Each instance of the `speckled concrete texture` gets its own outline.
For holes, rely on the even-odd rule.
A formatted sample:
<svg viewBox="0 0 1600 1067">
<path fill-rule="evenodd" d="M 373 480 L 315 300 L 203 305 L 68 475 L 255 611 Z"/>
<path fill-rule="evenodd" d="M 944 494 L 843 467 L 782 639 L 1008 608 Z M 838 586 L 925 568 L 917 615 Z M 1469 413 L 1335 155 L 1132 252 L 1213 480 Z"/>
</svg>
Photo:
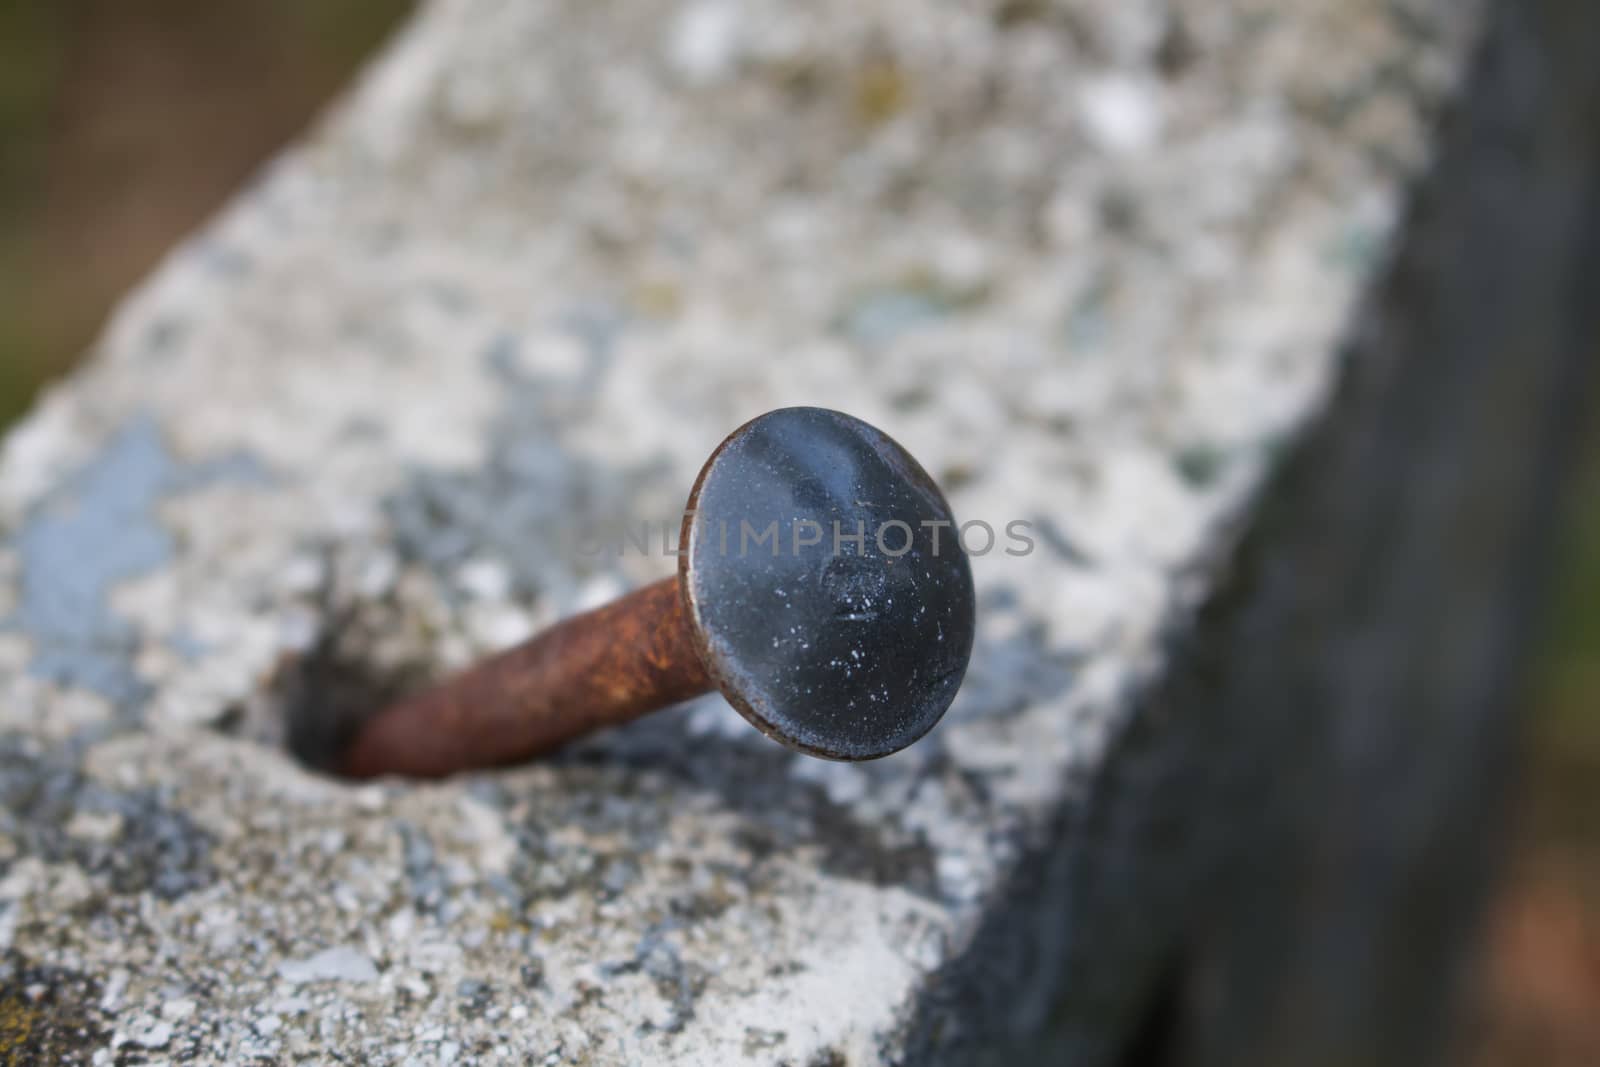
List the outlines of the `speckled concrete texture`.
<svg viewBox="0 0 1600 1067">
<path fill-rule="evenodd" d="M 1184 850 L 1158 851 L 1094 783 L 1119 737 L 1162 728 L 1138 697 L 1160 674 L 1276 450 L 1318 409 L 1358 292 L 1378 260 L 1471 32 L 1460 5 L 1391 0 L 926 3 L 441 0 L 428 6 L 336 112 L 164 265 L 111 322 L 95 359 L 6 440 L 0 470 L 0 1062 L 359 1063 L 823 1064 L 961 1060 L 973 1041 L 1015 1039 L 1041 1026 L 1060 975 L 1037 959 L 1072 958 L 1086 914 L 1070 895 L 1036 908 L 1016 906 L 1018 881 L 1097 854 L 1116 856 L 1126 908 L 1156 910 L 1185 889 Z M 569 534 L 675 523 L 695 470 L 724 434 L 761 410 L 800 403 L 845 409 L 892 434 L 942 483 L 959 520 L 1033 522 L 1034 551 L 975 555 L 979 634 L 966 684 L 942 726 L 908 751 L 867 766 L 822 763 L 778 749 L 715 697 L 652 718 L 535 767 L 432 784 L 341 785 L 301 769 L 286 740 L 631 586 L 671 574 L 670 556 L 586 552 Z M 1064 1017 L 1079 1063 L 1106 1062 L 1145 997 L 1146 965 L 1104 949 L 1092 993 Z M 983 973 L 990 1000 L 940 999 Z"/>
</svg>

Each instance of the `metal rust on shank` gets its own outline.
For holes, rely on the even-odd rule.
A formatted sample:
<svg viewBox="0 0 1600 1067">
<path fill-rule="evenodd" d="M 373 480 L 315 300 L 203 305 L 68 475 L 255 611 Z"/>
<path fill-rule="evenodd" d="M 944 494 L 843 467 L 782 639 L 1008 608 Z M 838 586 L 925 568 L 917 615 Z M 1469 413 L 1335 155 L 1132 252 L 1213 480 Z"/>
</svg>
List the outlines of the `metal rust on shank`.
<svg viewBox="0 0 1600 1067">
<path fill-rule="evenodd" d="M 696 653 L 675 577 L 646 586 L 614 602 L 562 622 L 540 634 L 376 715 L 347 749 L 337 769 L 344 777 L 365 778 L 388 774 L 434 778 L 473 768 L 517 763 L 548 752 L 577 737 L 704 693 L 711 685 Z"/>
</svg>

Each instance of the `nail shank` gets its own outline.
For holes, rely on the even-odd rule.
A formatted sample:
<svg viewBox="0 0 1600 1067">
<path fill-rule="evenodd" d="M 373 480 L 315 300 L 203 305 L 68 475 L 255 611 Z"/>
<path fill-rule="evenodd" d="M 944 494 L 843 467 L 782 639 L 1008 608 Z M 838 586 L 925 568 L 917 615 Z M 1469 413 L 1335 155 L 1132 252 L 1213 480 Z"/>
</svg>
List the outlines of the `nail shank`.
<svg viewBox="0 0 1600 1067">
<path fill-rule="evenodd" d="M 357 732 L 337 769 L 348 778 L 368 778 L 389 774 L 436 778 L 471 768 L 513 764 L 544 754 L 585 733 L 623 723 L 646 713 L 707 692 L 711 684 L 693 642 L 676 576 L 640 589 L 598 609 L 574 617 L 419 694 L 380 711 Z"/>
</svg>

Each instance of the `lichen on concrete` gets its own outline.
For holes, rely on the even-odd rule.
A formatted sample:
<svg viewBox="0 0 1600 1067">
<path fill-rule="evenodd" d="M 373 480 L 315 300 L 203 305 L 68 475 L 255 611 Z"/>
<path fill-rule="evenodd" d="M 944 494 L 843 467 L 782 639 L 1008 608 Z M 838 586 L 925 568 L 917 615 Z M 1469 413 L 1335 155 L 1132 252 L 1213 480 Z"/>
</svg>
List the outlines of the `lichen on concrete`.
<svg viewBox="0 0 1600 1067">
<path fill-rule="evenodd" d="M 718 3 L 441 0 L 427 6 L 341 107 L 128 299 L 90 362 L 6 440 L 0 466 L 0 952 L 73 991 L 53 1017 L 48 993 L 0 980 L 0 1036 L 48 1018 L 69 1020 L 86 1062 L 865 1063 L 964 1059 L 974 1041 L 1032 1033 L 1076 952 L 1104 954 L 1070 1024 L 1080 1063 L 1105 1063 L 1143 999 L 1164 922 L 1088 934 L 1085 900 L 1040 903 L 1094 857 L 1119 871 L 1128 908 L 1160 910 L 1185 891 L 1188 866 L 1158 862 L 1132 792 L 1095 787 L 1130 738 L 1167 736 L 1138 697 L 1160 674 L 1272 458 L 1320 404 L 1344 324 L 1389 235 L 1405 179 L 1424 160 L 1427 123 L 1454 77 L 1471 21 L 1450 5 L 1232 0 L 1159 4 Z M 794 403 L 841 407 L 891 432 L 945 485 L 958 519 L 1034 522 L 1035 551 L 977 557 L 979 640 L 963 692 L 939 729 L 903 754 L 869 765 L 822 764 L 772 746 L 716 697 L 664 713 L 530 767 L 429 784 L 331 782 L 291 757 L 338 741 L 319 725 L 673 568 L 662 553 L 586 553 L 569 533 L 675 521 L 697 468 L 725 433 L 762 410 Z M 939 999 L 981 974 L 991 997 L 965 1007 Z"/>
</svg>

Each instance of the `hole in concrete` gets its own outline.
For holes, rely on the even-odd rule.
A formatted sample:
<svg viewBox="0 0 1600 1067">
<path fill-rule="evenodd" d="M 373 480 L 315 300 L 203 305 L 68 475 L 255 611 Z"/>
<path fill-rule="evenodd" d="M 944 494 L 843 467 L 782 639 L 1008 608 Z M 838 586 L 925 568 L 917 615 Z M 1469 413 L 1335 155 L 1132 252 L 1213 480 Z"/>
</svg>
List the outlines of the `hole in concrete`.
<svg viewBox="0 0 1600 1067">
<path fill-rule="evenodd" d="M 274 683 L 272 697 L 283 722 L 285 746 L 296 759 L 316 770 L 329 771 L 362 722 L 376 711 L 405 693 L 416 690 L 429 676 L 428 665 L 413 661 L 382 665 L 374 655 L 370 628 L 362 623 L 360 611 L 350 609 L 329 620 L 318 640 L 302 655 L 282 667 Z"/>
</svg>

